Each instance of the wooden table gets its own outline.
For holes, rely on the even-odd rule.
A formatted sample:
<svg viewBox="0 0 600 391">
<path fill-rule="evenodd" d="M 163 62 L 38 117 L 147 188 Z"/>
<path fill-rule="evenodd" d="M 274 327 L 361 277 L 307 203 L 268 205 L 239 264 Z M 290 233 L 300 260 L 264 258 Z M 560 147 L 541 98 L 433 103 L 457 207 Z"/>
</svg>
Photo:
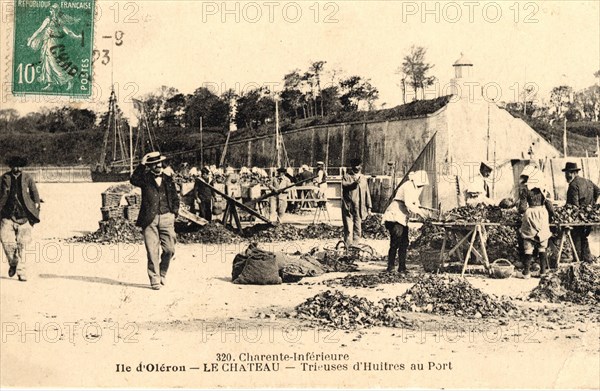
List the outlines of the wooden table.
<svg viewBox="0 0 600 391">
<path fill-rule="evenodd" d="M 297 186 L 292 189 L 296 191 L 296 197 L 289 197 L 288 200 L 290 202 L 294 202 L 298 203 L 298 210 L 311 210 L 315 208 L 314 203 L 320 200 L 316 197 L 319 188 L 315 186 Z"/>
<path fill-rule="evenodd" d="M 579 262 L 580 261 L 571 233 L 572 229 L 576 227 L 599 227 L 600 223 L 565 223 L 561 224 L 550 224 L 558 228 L 560 237 L 559 248 L 557 258 L 557 265 L 560 263 L 561 257 L 564 247 L 565 241 L 570 248 L 571 248 L 575 262 Z"/>
<path fill-rule="evenodd" d="M 454 247 L 448 251 L 448 257 L 456 253 L 463 264 L 461 275 L 463 277 L 471 254 L 474 254 L 489 271 L 490 265 L 486 247 L 487 233 L 486 227 L 495 226 L 505 225 L 507 224 L 475 222 L 469 223 L 458 222 L 450 223 L 436 222 L 432 224 L 443 227 L 444 229 L 444 237 L 440 254 L 440 263 L 443 263 L 448 238 L 451 233 L 462 236 Z M 580 262 L 571 233 L 572 229 L 576 227 L 600 227 L 600 223 L 577 223 L 555 224 L 554 223 L 549 226 L 558 228 L 560 240 L 557 258 L 557 266 L 560 262 L 565 243 L 571 248 L 575 262 Z M 463 261 L 462 256 L 463 246 L 467 246 L 466 255 Z M 479 244 L 479 250 L 475 247 Z"/>
<path fill-rule="evenodd" d="M 489 272 L 491 269 L 486 247 L 487 233 L 486 227 L 491 226 L 499 226 L 499 223 L 485 223 L 481 222 L 465 223 L 432 223 L 444 228 L 444 236 L 440 256 L 440 264 L 443 263 L 444 259 L 447 242 L 450 234 L 453 234 L 461 236 L 456 245 L 447 253 L 449 257 L 456 253 L 459 259 L 463 264 L 461 276 L 464 276 L 471 254 L 475 255 Z M 463 246 L 467 246 L 465 258 L 462 258 Z M 479 249 L 475 248 L 478 244 Z"/>
</svg>

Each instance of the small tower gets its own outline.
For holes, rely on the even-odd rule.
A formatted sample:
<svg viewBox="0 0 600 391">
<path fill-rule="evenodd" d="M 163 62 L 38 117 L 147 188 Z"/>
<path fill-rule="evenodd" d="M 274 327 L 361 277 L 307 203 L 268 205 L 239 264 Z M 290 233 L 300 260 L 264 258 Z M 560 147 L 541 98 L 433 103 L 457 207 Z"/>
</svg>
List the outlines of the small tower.
<svg viewBox="0 0 600 391">
<path fill-rule="evenodd" d="M 453 66 L 455 70 L 455 79 L 466 78 L 471 78 L 472 76 L 473 63 L 461 52 L 461 57 L 454 62 Z"/>
<path fill-rule="evenodd" d="M 462 52 L 460 58 L 454 62 L 453 66 L 455 73 L 455 77 L 451 79 L 449 92 L 461 98 L 461 100 L 470 103 L 482 100 L 482 85 L 479 81 L 475 79 L 473 69 L 473 62 L 468 59 Z"/>
</svg>

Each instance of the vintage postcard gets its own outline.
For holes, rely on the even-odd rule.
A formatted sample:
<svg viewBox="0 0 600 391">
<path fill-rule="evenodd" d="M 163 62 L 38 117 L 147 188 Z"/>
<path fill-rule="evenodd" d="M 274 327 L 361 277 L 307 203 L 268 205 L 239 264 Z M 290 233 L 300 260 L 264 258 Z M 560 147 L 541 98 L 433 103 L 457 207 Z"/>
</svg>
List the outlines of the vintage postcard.
<svg viewBox="0 0 600 391">
<path fill-rule="evenodd" d="M 600 389 L 600 4 L 596 1 L 314 1 L 0 0 L 0 388 L 157 389 L 273 388 L 316 389 Z"/>
</svg>

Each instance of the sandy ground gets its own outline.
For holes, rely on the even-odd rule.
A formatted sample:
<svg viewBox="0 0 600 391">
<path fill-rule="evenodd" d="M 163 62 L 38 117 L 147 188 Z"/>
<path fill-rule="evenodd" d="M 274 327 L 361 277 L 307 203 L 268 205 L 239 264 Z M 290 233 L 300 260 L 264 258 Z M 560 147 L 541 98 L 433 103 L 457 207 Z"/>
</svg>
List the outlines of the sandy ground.
<svg viewBox="0 0 600 391">
<path fill-rule="evenodd" d="M 274 286 L 240 286 L 230 283 L 231 262 L 235 254 L 245 248 L 244 243 L 219 246 L 179 245 L 168 276 L 167 286 L 160 291 L 150 291 L 145 268 L 145 254 L 142 245 L 68 244 L 62 239 L 97 229 L 101 193 L 107 184 L 40 184 L 43 200 L 42 223 L 35 227 L 35 247 L 27 255 L 29 281 L 25 283 L 7 277 L 8 264 L 3 256 L 0 273 L 0 315 L 2 323 L 0 353 L 0 386 L 5 387 L 269 387 L 520 388 L 600 388 L 600 327 L 592 318 L 578 317 L 558 324 L 510 321 L 504 324 L 428 316 L 409 315 L 423 322 L 416 330 L 383 327 L 357 331 L 330 330 L 279 316 L 309 297 L 330 288 L 318 282 L 345 274 L 335 273 L 304 281 L 311 283 Z M 468 277 L 475 286 L 489 293 L 523 296 L 537 284 L 537 280 L 496 280 Z M 376 300 L 401 294 L 410 284 L 397 284 L 370 288 L 339 288 L 345 292 Z M 252 366 L 247 353 L 276 355 L 316 353 L 342 355 L 322 362 L 317 356 L 279 361 L 274 357 L 263 357 Z M 265 245 L 266 249 L 293 251 L 324 243 L 306 242 Z M 397 365 L 392 370 L 365 370 L 365 363 Z M 382 254 L 387 248 L 384 241 L 368 241 Z M 383 265 L 363 265 L 364 271 L 378 271 Z M 582 312 L 584 307 L 568 306 L 567 311 Z M 539 307 L 543 304 L 516 302 L 520 305 Z"/>
</svg>

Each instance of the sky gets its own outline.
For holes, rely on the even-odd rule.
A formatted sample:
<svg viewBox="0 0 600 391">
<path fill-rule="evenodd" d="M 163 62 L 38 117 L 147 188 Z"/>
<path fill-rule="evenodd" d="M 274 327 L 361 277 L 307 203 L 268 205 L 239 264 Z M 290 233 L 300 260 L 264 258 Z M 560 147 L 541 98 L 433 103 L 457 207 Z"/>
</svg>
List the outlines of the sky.
<svg viewBox="0 0 600 391">
<path fill-rule="evenodd" d="M 431 73 L 438 78 L 438 84 L 427 93 L 431 97 L 442 94 L 454 73 L 452 65 L 463 53 L 474 63 L 474 74 L 483 86 L 493 86 L 490 93 L 499 101 L 515 101 L 525 82 L 532 83 L 540 98 L 547 98 L 552 87 L 565 84 L 581 89 L 598 82 L 592 74 L 600 68 L 600 1 L 490 2 L 464 1 L 447 2 L 427 1 L 258 1 L 254 2 L 220 1 L 111 1 L 97 1 L 94 47 L 99 50 L 110 50 L 111 61 L 106 66 L 97 61 L 94 65 L 95 96 L 87 101 L 70 101 L 66 98 L 12 97 L 6 85 L 12 72 L 7 65 L 12 55 L 12 41 L 2 39 L 2 107 L 16 108 L 21 114 L 47 106 L 67 104 L 98 109 L 105 106 L 112 81 L 116 84 L 121 106 L 126 113 L 134 111 L 130 98 L 138 98 L 164 85 L 177 88 L 180 92 L 190 93 L 200 86 L 210 86 L 220 93 L 231 87 L 239 93 L 256 86 L 269 85 L 281 90 L 283 75 L 297 68 L 305 71 L 313 60 L 327 61 L 326 70 L 341 69 L 343 76 L 358 75 L 369 79 L 380 91 L 378 106 L 392 107 L 403 102 L 395 71 L 413 44 L 427 48 L 427 61 L 435 65 Z M 11 37 L 10 8 L 11 1 L 2 1 L 2 37 Z M 114 35 L 118 30 L 123 45 L 114 46 L 115 40 L 101 37 Z"/>
</svg>

